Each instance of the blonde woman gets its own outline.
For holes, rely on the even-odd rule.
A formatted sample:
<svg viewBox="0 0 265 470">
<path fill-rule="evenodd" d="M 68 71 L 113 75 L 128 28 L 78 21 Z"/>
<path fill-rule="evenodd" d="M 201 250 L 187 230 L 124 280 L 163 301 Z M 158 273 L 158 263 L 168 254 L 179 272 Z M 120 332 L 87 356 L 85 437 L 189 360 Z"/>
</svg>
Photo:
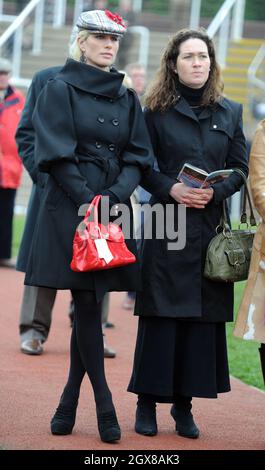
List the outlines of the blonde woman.
<svg viewBox="0 0 265 470">
<path fill-rule="evenodd" d="M 100 438 L 107 443 L 120 440 L 121 434 L 110 390 L 105 377 L 100 305 L 105 293 L 111 291 L 139 289 L 139 269 L 137 263 L 122 268 L 95 272 L 76 273 L 71 270 L 72 246 L 75 230 L 82 219 L 78 215 L 79 206 L 90 203 L 96 193 L 110 197 L 110 206 L 124 202 L 131 208 L 129 198 L 140 180 L 143 173 L 151 168 L 152 158 L 147 131 L 137 97 L 122 84 L 124 76 L 112 68 L 119 48 L 119 40 L 126 31 L 122 18 L 107 11 L 95 10 L 82 13 L 77 22 L 77 36 L 70 48 L 70 57 L 59 74 L 47 84 L 39 97 L 33 116 L 33 120 L 36 136 L 36 159 L 39 170 L 49 173 L 35 231 L 25 279 L 25 284 L 70 290 L 74 299 L 75 311 L 71 342 L 69 376 L 55 414 L 51 422 L 51 433 L 56 434 L 71 434 L 74 425 L 81 383 L 86 372 L 89 377 L 94 394 Z M 132 252 L 136 253 L 135 240 L 129 239 L 126 243 Z"/>
</svg>

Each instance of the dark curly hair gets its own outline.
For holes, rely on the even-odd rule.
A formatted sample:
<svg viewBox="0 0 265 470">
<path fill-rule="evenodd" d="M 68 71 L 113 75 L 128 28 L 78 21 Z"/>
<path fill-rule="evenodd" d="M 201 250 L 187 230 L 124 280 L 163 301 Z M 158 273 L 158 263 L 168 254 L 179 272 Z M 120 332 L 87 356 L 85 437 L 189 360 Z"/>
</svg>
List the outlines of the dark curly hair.
<svg viewBox="0 0 265 470">
<path fill-rule="evenodd" d="M 188 29 L 182 29 L 175 34 L 170 40 L 162 57 L 160 67 L 154 80 L 149 87 L 145 96 L 145 104 L 149 109 L 153 111 L 157 110 L 163 112 L 174 105 L 177 101 L 180 94 L 177 88 L 176 76 L 175 71 L 176 63 L 180 50 L 180 45 L 189 39 L 194 38 L 202 40 L 207 46 L 210 62 L 210 69 L 209 76 L 202 98 L 202 105 L 206 106 L 211 105 L 219 101 L 223 90 L 223 83 L 221 79 L 221 74 L 220 67 L 216 61 L 215 51 L 214 46 L 212 41 L 203 29 L 196 30 Z"/>
</svg>

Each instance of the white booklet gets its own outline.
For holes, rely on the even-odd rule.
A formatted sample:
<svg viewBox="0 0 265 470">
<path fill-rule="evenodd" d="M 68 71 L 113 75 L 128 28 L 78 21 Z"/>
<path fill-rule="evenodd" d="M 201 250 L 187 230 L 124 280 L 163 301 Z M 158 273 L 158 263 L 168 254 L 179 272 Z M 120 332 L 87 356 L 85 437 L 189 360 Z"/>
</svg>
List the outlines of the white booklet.
<svg viewBox="0 0 265 470">
<path fill-rule="evenodd" d="M 199 168 L 188 163 L 185 163 L 182 168 L 178 175 L 177 179 L 183 183 L 187 186 L 197 188 L 207 188 L 212 184 L 217 182 L 222 181 L 233 173 L 233 169 L 226 169 L 218 170 L 208 173 L 206 171 Z"/>
</svg>

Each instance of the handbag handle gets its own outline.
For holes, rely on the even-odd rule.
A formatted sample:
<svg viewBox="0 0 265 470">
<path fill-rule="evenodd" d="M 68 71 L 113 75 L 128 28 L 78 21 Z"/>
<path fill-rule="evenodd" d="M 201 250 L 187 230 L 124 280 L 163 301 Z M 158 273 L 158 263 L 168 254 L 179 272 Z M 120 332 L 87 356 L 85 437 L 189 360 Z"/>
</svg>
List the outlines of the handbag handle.
<svg viewBox="0 0 265 470">
<path fill-rule="evenodd" d="M 246 204 L 248 200 L 248 202 L 250 211 L 250 215 L 249 220 L 251 226 L 255 226 L 257 225 L 250 196 L 247 184 L 247 179 L 243 171 L 237 168 L 236 168 L 232 170 L 239 174 L 242 178 L 244 183 L 244 187 L 243 206 L 241 215 L 240 220 L 240 224 L 248 224 L 246 209 Z M 226 230 L 226 229 L 230 230 L 227 218 L 225 200 L 223 200 L 223 211 L 221 223 L 222 227 Z"/>
<path fill-rule="evenodd" d="M 103 238 L 99 228 L 98 219 L 98 207 L 102 197 L 102 195 L 98 195 L 94 197 L 89 206 L 87 210 L 84 218 L 84 222 L 86 225 L 87 226 L 89 222 L 87 220 L 93 210 L 94 210 L 93 215 L 94 215 L 93 220 L 96 229 L 98 229 L 99 234 L 100 238 Z"/>
</svg>

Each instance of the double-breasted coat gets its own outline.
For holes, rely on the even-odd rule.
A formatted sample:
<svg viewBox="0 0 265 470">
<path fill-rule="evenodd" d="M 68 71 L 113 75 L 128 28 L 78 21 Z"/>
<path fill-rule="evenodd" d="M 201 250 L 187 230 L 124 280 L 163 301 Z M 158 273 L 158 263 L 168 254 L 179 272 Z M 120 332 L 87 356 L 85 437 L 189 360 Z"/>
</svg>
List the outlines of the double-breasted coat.
<svg viewBox="0 0 265 470">
<path fill-rule="evenodd" d="M 76 228 L 83 218 L 78 215 L 79 207 L 90 202 L 96 193 L 110 196 L 111 203 L 126 202 L 130 208 L 129 197 L 139 182 L 143 173 L 151 169 L 153 161 L 151 146 L 140 104 L 135 94 L 122 85 L 123 75 L 114 70 L 109 73 L 88 65 L 69 59 L 60 73 L 54 79 L 49 81 L 39 96 L 33 116 L 33 123 L 35 131 L 35 160 L 40 170 L 48 173 L 49 177 L 45 186 L 33 239 L 25 280 L 25 284 L 64 289 L 72 289 L 95 290 L 98 301 L 102 299 L 106 291 L 118 290 L 137 290 L 140 286 L 139 268 L 138 263 L 115 269 L 96 272 L 75 273 L 71 270 L 72 244 Z M 133 238 L 126 240 L 129 249 L 136 254 L 136 246 Z"/>
<path fill-rule="evenodd" d="M 238 174 L 233 174 L 224 181 L 213 184 L 214 194 L 213 200 L 203 209 L 186 208 L 186 246 L 180 250 L 168 250 L 168 242 L 173 242 L 166 237 L 159 239 L 153 238 L 145 240 L 143 250 L 143 261 L 142 272 L 143 290 L 138 296 L 135 311 L 137 315 L 179 318 L 188 318 L 198 321 L 215 322 L 232 321 L 233 311 L 233 283 L 213 282 L 203 277 L 206 250 L 211 239 L 216 234 L 215 230 L 220 221 L 223 200 L 238 191 L 243 182 Z M 178 205 L 169 195 L 170 189 L 177 180 L 178 174 L 184 163 L 188 162 L 208 172 L 225 168 L 240 168 L 246 175 L 248 171 L 245 139 L 242 129 L 242 106 L 225 98 L 214 106 L 205 108 L 197 118 L 184 97 L 180 97 L 176 105 L 163 113 L 146 110 L 145 116 L 160 173 L 154 172 L 142 182 L 143 187 L 154 195 L 150 203 L 174 204 L 174 231 L 184 230 L 178 223 Z M 156 228 L 153 223 L 153 234 Z"/>
<path fill-rule="evenodd" d="M 238 312 L 237 319 L 234 331 L 235 336 L 248 340 L 254 340 L 265 344 L 265 120 L 260 122 L 255 134 L 252 145 L 250 155 L 250 185 L 254 203 L 261 218 L 257 231 L 254 237 L 250 269 L 248 278 Z"/>
</svg>

